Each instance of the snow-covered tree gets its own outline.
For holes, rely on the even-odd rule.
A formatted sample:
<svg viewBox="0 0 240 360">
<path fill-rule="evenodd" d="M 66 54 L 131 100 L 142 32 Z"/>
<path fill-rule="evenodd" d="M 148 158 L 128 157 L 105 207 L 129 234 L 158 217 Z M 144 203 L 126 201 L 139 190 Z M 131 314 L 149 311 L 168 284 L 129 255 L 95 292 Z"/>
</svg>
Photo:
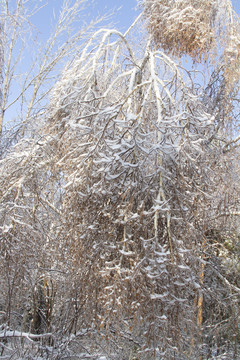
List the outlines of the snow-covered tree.
<svg viewBox="0 0 240 360">
<path fill-rule="evenodd" d="M 205 13 L 194 1 L 187 2 L 142 1 L 149 32 L 141 38 L 137 30 L 141 15 L 125 34 L 113 29 L 102 29 L 91 35 L 77 58 L 67 65 L 59 80 L 52 89 L 47 111 L 39 115 L 41 120 L 37 136 L 24 138 L 16 144 L 0 162 L 1 228 L 1 286 L 5 295 L 0 298 L 5 329 L 0 335 L 4 338 L 19 337 L 41 340 L 40 350 L 49 358 L 58 359 L 74 350 L 74 345 L 97 356 L 102 348 L 108 358 L 171 359 L 204 359 L 227 354 L 237 359 L 239 338 L 237 309 L 240 290 L 237 271 L 233 277 L 230 270 L 236 262 L 238 238 L 236 217 L 239 213 L 238 188 L 239 171 L 236 160 L 239 152 L 237 131 L 238 79 L 235 73 L 228 77 L 230 55 L 227 59 L 226 47 L 216 43 L 215 48 L 222 49 L 222 56 L 217 56 L 217 64 L 209 63 L 213 75 L 206 81 L 195 72 L 185 68 L 174 56 L 191 55 L 194 62 L 201 61 L 201 66 L 212 59 L 212 42 L 207 37 L 223 32 L 223 45 L 231 32 L 239 26 L 229 2 L 203 1 L 210 11 Z M 196 17 L 204 15 L 203 19 L 210 27 L 207 33 L 200 23 L 193 29 L 200 31 L 195 43 L 191 43 L 191 34 L 179 31 Z M 227 6 L 232 22 L 222 23 L 222 6 Z M 161 32 L 168 19 L 170 26 L 168 35 Z M 163 14 L 162 23 L 156 20 L 158 12 Z M 6 325 L 17 330 L 15 334 L 6 329 Z M 189 11 L 195 13 L 189 18 L 185 13 Z M 172 20 L 175 15 L 179 19 L 177 23 Z M 201 41 L 200 51 L 196 50 Z"/>
</svg>

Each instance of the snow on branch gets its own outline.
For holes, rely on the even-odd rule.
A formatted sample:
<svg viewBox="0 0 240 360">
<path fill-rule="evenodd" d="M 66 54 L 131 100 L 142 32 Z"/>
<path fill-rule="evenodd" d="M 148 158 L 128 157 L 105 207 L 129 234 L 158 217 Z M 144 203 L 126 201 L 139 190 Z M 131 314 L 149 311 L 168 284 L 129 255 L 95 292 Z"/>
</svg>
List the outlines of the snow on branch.
<svg viewBox="0 0 240 360">
<path fill-rule="evenodd" d="M 0 333 L 0 338 L 4 338 L 2 339 L 9 338 L 25 338 L 30 341 L 37 340 L 42 338 L 46 338 L 53 337 L 53 335 L 52 333 L 38 334 L 34 334 L 23 332 L 18 331 L 14 330 L 14 331 L 9 330 L 5 330 L 1 332 Z"/>
</svg>

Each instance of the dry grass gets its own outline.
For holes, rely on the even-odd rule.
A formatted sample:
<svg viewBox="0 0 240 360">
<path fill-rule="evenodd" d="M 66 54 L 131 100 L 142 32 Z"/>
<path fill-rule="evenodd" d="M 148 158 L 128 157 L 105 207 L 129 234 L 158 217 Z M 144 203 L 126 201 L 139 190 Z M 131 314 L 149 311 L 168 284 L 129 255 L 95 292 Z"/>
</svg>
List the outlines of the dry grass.
<svg viewBox="0 0 240 360">
<path fill-rule="evenodd" d="M 149 32 L 152 36 L 155 48 L 162 48 L 165 53 L 179 57 L 188 55 L 192 58 L 193 62 L 210 61 L 215 66 L 217 60 L 222 68 L 225 79 L 226 87 L 226 94 L 231 92 L 239 80 L 240 72 L 240 33 L 239 18 L 233 9 L 231 1 L 223 0 L 143 0 L 139 2 L 143 10 Z"/>
<path fill-rule="evenodd" d="M 148 21 L 148 27 L 150 32 L 152 33 L 155 45 L 163 48 L 163 50 L 177 56 L 186 55 L 190 55 L 194 60 L 198 61 L 207 56 L 207 55 L 214 47 L 215 38 L 216 36 L 214 27 L 216 12 L 217 0 L 204 0 L 200 1 L 196 0 L 182 0 L 178 1 L 160 0 L 145 0 L 141 2 L 144 10 L 145 16 Z"/>
<path fill-rule="evenodd" d="M 226 85 L 226 92 L 230 92 L 234 90 L 235 84 L 239 83 L 240 73 L 240 26 L 239 22 L 235 22 L 232 26 L 227 38 L 226 45 L 224 49 L 223 58 L 223 69 Z"/>
</svg>

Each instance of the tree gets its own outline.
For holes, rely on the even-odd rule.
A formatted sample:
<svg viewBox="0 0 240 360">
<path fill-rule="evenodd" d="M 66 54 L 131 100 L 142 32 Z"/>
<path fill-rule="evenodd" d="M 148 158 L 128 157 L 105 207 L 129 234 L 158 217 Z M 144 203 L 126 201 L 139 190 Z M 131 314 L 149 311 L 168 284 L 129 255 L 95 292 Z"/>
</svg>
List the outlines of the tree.
<svg viewBox="0 0 240 360">
<path fill-rule="evenodd" d="M 36 116 L 39 110 L 46 105 L 49 92 L 60 71 L 62 62 L 66 57 L 69 60 L 79 52 L 85 35 L 92 27 L 98 23 L 101 19 L 94 21 L 88 25 L 76 28 L 76 24 L 82 11 L 86 5 L 86 0 L 68 1 L 63 1 L 63 6 L 47 42 L 42 47 L 38 40 L 38 34 L 31 22 L 32 17 L 46 5 L 40 4 L 30 0 L 26 1 L 20 0 L 14 1 L 4 0 L 1 5 L 1 25 L 2 33 L 1 48 L 2 54 L 1 58 L 4 63 L 3 80 L 2 99 L 0 121 L 0 133 L 4 124 L 4 119 L 11 108 L 17 109 L 18 115 L 17 125 L 22 127 L 30 123 L 32 128 Z M 22 64 L 30 63 L 28 68 Z M 7 118 L 8 122 L 14 120 Z M 6 122 L 5 126 L 10 127 Z M 31 42 L 31 48 L 28 47 Z"/>
<path fill-rule="evenodd" d="M 186 12 L 186 2 L 162 2 L 150 2 L 142 2 L 150 31 L 140 40 L 134 33 L 141 15 L 125 34 L 111 29 L 100 30 L 89 36 L 79 56 L 68 64 L 51 92 L 50 102 L 46 112 L 40 115 L 41 138 L 33 137 L 19 141 L 1 162 L 1 226 L 4 236 L 2 242 L 2 287 L 11 292 L 2 303 L 8 325 L 19 331 L 19 325 L 14 317 L 20 301 L 19 315 L 26 314 L 27 296 L 31 298 L 32 323 L 26 320 L 25 338 L 27 329 L 33 335 L 50 338 L 48 345 L 39 347 L 46 357 L 56 359 L 78 351 L 98 356 L 100 351 L 111 358 L 121 359 L 135 355 L 141 359 L 205 359 L 224 354 L 237 358 L 239 341 L 237 308 L 239 295 L 238 276 L 228 273 L 236 254 L 228 244 L 238 243 L 237 220 L 231 220 L 239 212 L 238 189 L 234 180 L 239 178 L 238 169 L 233 162 L 238 155 L 237 136 L 232 140 L 231 131 L 237 129 L 233 120 L 238 104 L 238 85 L 236 74 L 230 75 L 225 47 L 207 85 L 198 86 L 194 74 L 177 63 L 172 55 L 190 54 L 195 62 L 205 60 L 211 53 L 210 42 L 201 31 L 195 47 L 202 38 L 202 53 L 197 53 L 196 48 L 189 44 L 192 34 L 181 35 L 177 42 L 167 47 L 168 37 L 158 37 L 153 29 L 162 29 L 162 24 L 151 20 L 163 8 L 170 21 L 178 5 Z M 221 19 L 221 12 L 213 1 L 209 21 L 214 40 L 215 23 L 212 18 Z M 223 24 L 224 42 L 230 30 L 237 28 L 237 19 L 226 28 Z M 195 2 L 190 2 L 194 17 L 203 14 Z M 19 257 L 15 260 L 16 248 L 21 249 Z M 16 285 L 22 283 L 23 292 Z M 230 15 L 232 10 L 227 2 Z M 79 348 L 74 350 L 76 342 Z"/>
<path fill-rule="evenodd" d="M 3 57 L 4 59 L 3 50 L 3 44 L 1 39 L 0 46 L 0 77 L 1 81 L 0 79 L 1 88 L 0 97 L 0 102 L 2 99 L 2 87 L 3 73 L 2 75 L 3 69 Z M 2 25 L 0 25 L 0 34 L 2 35 L 3 30 L 2 29 Z"/>
</svg>

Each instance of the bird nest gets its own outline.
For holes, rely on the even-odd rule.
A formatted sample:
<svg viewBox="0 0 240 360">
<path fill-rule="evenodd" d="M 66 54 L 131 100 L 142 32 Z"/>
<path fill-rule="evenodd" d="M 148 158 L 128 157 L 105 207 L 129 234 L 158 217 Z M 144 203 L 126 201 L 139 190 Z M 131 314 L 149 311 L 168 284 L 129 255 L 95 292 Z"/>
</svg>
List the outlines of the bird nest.
<svg viewBox="0 0 240 360">
<path fill-rule="evenodd" d="M 148 28 L 153 37 L 154 42 L 157 47 L 161 47 L 166 52 L 177 56 L 190 55 L 194 61 L 199 61 L 206 56 L 215 46 L 215 41 L 216 35 L 214 26 L 217 12 L 217 0 L 142 0 L 141 5 L 148 24 Z"/>
</svg>

